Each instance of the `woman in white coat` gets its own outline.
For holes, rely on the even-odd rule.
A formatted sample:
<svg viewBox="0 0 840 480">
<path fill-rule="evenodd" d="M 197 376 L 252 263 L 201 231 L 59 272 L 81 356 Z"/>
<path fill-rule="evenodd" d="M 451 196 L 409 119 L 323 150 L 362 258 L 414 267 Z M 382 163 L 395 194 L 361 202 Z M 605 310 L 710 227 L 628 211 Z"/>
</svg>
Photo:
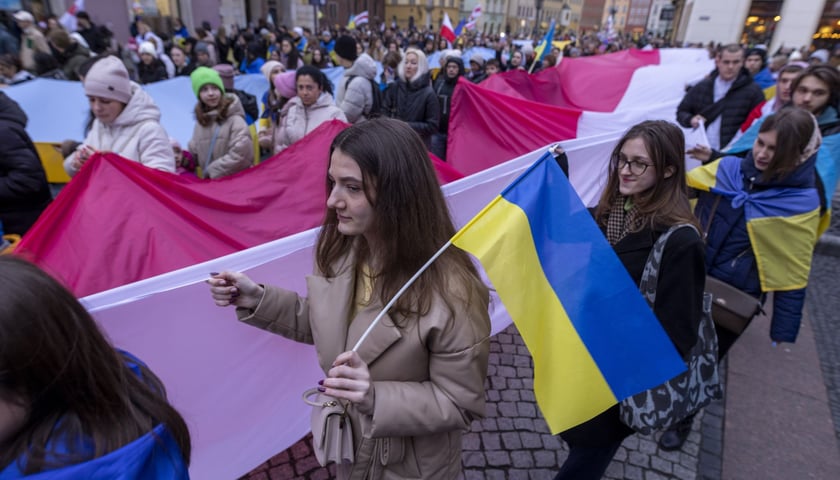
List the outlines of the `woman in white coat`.
<svg viewBox="0 0 840 480">
<path fill-rule="evenodd" d="M 84 89 L 90 103 L 90 107 L 95 119 L 89 132 L 83 143 L 64 162 L 64 168 L 70 176 L 74 176 L 95 152 L 112 152 L 129 160 L 136 161 L 148 167 L 174 173 L 175 169 L 175 159 L 168 135 L 160 123 L 160 110 L 149 95 L 137 84 L 130 81 L 128 72 L 122 61 L 113 56 L 106 56 L 92 65 L 85 78 Z"/>
<path fill-rule="evenodd" d="M 334 104 L 331 87 L 328 79 L 318 68 L 311 66 L 303 66 L 296 71 L 296 80 L 297 96 L 289 100 L 281 113 L 280 131 L 275 140 L 274 154 L 278 153 L 314 130 L 322 123 L 335 119 L 347 122 L 346 117 L 342 110 Z"/>
</svg>

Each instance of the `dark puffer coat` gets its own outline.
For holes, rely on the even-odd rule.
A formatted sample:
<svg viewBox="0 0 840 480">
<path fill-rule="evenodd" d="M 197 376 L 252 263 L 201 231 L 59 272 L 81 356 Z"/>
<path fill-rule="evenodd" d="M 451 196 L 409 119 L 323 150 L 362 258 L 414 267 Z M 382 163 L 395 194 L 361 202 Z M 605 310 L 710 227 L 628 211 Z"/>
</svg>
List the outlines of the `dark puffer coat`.
<svg viewBox="0 0 840 480">
<path fill-rule="evenodd" d="M 0 91 L 0 220 L 3 224 L 4 232 L 22 235 L 33 225 L 41 213 L 51 201 L 51 195 L 45 172 L 33 143 L 25 130 L 27 118 L 16 102 Z"/>
<path fill-rule="evenodd" d="M 747 70 L 743 68 L 727 93 L 723 100 L 725 106 L 720 116 L 721 121 L 720 130 L 720 148 L 725 147 L 731 140 L 753 109 L 765 100 L 764 94 L 759 86 L 755 83 Z M 708 118 L 713 114 L 714 106 L 714 84 L 719 72 L 715 71 L 710 77 L 703 80 L 689 90 L 679 105 L 677 111 L 677 120 L 682 126 L 687 128 L 691 126 L 691 118 L 698 114 Z M 706 127 L 713 122 L 708 121 Z"/>
<path fill-rule="evenodd" d="M 756 297 L 761 297 L 761 287 L 755 254 L 748 234 L 743 205 L 733 208 L 730 201 L 720 201 L 714 211 L 714 219 L 709 223 L 709 218 L 715 203 L 715 195 L 704 192 L 699 195 L 695 211 L 703 226 L 709 225 L 706 240 L 706 265 L 709 275 L 728 283 Z M 815 170 L 816 156 L 812 157 L 783 180 L 761 181 L 761 172 L 755 168 L 752 151 L 745 158 L 727 157 L 720 161 L 739 161 L 744 183 L 743 191 L 751 194 L 772 188 L 816 188 L 817 176 Z M 794 342 L 799 332 L 805 299 L 806 288 L 774 292 L 770 336 L 773 341 Z M 778 202 L 785 202 L 780 196 Z"/>
<path fill-rule="evenodd" d="M 416 80 L 409 83 L 399 79 L 391 84 L 385 92 L 383 100 L 383 112 L 386 116 L 399 119 L 404 121 L 421 136 L 428 148 L 430 146 L 432 134 L 437 133 L 439 128 L 440 114 L 440 109 L 437 97 L 431 86 L 429 73 L 421 74 Z"/>
<path fill-rule="evenodd" d="M 434 90 L 438 98 L 441 112 L 439 126 L 439 132 L 445 135 L 448 133 L 448 125 L 449 121 L 451 100 L 459 79 L 465 74 L 465 67 L 462 59 L 454 56 L 448 58 L 442 70 L 434 82 Z M 458 75 L 453 78 L 449 78 L 446 73 L 446 69 L 450 63 L 457 65 L 458 69 Z"/>
</svg>

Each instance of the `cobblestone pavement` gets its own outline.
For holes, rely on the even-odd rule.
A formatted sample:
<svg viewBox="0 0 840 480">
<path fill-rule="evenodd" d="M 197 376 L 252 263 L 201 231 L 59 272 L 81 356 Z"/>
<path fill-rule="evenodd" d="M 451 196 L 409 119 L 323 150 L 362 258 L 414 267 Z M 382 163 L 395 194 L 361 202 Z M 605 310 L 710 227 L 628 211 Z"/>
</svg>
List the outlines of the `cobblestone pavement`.
<svg viewBox="0 0 840 480">
<path fill-rule="evenodd" d="M 814 330 L 814 334 L 828 396 L 830 409 L 834 423 L 836 436 L 840 441 L 840 317 L 837 313 L 840 309 L 840 289 L 838 283 L 840 268 L 840 248 L 828 249 L 823 247 L 814 258 L 806 302 L 809 314 Z"/>
<path fill-rule="evenodd" d="M 533 373 L 531 356 L 513 325 L 495 336 L 492 342 L 487 384 L 487 417 L 474 423 L 463 439 L 464 480 L 504 479 L 551 480 L 567 455 L 567 447 L 560 438 L 551 434 L 536 405 L 532 383 Z M 610 480 L 626 479 L 637 480 L 720 480 L 722 442 L 723 406 L 719 403 L 710 406 L 696 417 L 693 429 L 681 452 L 668 452 L 658 449 L 655 436 L 634 435 L 625 440 L 603 478 Z M 333 477 L 330 470 L 318 466 L 311 449 L 311 436 L 307 436 L 289 449 L 277 455 L 244 477 L 250 480 L 321 480 Z"/>
<path fill-rule="evenodd" d="M 829 405 L 834 423 L 836 436 L 840 441 L 840 317 L 837 313 L 840 309 L 840 236 L 840 188 L 835 193 L 832 204 L 833 215 L 829 228 L 820 240 L 813 260 L 806 301 L 806 305 L 814 329 L 815 339 L 829 400 Z"/>
</svg>

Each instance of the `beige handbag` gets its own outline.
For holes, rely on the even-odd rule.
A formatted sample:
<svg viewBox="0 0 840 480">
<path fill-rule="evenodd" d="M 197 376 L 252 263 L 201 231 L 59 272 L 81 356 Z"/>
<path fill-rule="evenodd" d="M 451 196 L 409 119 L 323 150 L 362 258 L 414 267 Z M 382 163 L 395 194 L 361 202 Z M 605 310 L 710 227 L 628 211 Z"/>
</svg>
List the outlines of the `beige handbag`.
<svg viewBox="0 0 840 480">
<path fill-rule="evenodd" d="M 353 433 L 349 415 L 347 411 L 348 404 L 343 404 L 339 400 L 319 392 L 316 387 L 303 392 L 303 401 L 312 407 L 311 420 L 313 439 L 313 447 L 317 459 L 321 466 L 325 466 L 329 463 L 333 462 L 338 464 L 354 462 L 354 452 Z M 314 401 L 310 399 L 313 395 L 316 399 Z"/>
</svg>

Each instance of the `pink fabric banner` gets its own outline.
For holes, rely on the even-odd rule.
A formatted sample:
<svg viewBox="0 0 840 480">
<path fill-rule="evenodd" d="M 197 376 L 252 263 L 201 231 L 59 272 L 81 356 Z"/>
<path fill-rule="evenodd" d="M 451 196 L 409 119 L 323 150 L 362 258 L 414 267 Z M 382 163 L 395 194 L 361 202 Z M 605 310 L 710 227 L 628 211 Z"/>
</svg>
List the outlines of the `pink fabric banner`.
<svg viewBox="0 0 840 480">
<path fill-rule="evenodd" d="M 610 112 L 615 110 L 627 90 L 633 75 L 638 68 L 661 63 L 659 51 L 628 50 L 605 55 L 563 59 L 558 66 L 544 70 L 532 75 L 522 70 L 511 71 L 492 76 L 480 85 L 487 89 L 510 96 L 553 106 L 597 112 Z"/>
<path fill-rule="evenodd" d="M 575 138 L 577 134 L 577 126 L 581 111 L 517 98 L 490 90 L 460 79 L 452 100 L 448 142 L 448 159 L 453 167 L 467 176 L 524 154 L 553 141 Z"/>
<path fill-rule="evenodd" d="M 89 295 L 241 250 L 318 226 L 322 219 L 326 198 L 325 175 L 331 141 L 346 125 L 338 120 L 324 124 L 285 151 L 253 168 L 219 180 L 203 180 L 154 170 L 111 154 L 98 155 L 92 158 L 65 188 L 20 243 L 17 251 L 57 276 L 79 296 Z M 434 157 L 441 182 L 447 182 L 463 176 Z"/>
</svg>

